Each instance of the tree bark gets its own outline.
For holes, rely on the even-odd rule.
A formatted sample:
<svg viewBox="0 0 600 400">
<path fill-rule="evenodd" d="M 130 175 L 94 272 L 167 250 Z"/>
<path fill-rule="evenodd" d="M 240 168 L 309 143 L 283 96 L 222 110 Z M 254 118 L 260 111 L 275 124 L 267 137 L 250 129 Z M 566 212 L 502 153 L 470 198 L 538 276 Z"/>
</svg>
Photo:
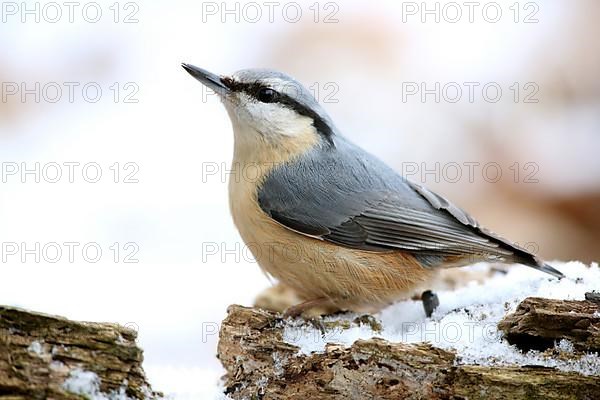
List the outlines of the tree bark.
<svg viewBox="0 0 600 400">
<path fill-rule="evenodd" d="M 276 313 L 234 305 L 229 307 L 228 314 L 221 327 L 218 355 L 227 372 L 225 379 L 225 392 L 234 399 L 419 399 L 514 399 L 518 398 L 541 399 L 597 399 L 600 392 L 600 377 L 588 376 L 541 367 L 498 367 L 467 365 L 455 365 L 455 353 L 424 344 L 391 343 L 381 339 L 358 340 L 350 348 L 329 343 L 323 353 L 299 354 L 299 348 L 283 340 L 284 323 Z"/>
<path fill-rule="evenodd" d="M 588 352 L 600 352 L 600 303 L 586 300 L 586 301 L 555 300 L 531 297 L 521 302 L 514 313 L 505 317 L 498 325 L 499 330 L 504 331 L 506 339 L 511 343 L 523 350 L 544 350 L 553 346 L 556 341 L 566 339 L 573 343 L 576 350 Z"/>
<path fill-rule="evenodd" d="M 99 377 L 99 388 L 102 393 L 117 392 L 122 389 L 132 399 L 161 398 L 160 393 L 153 393 L 145 377 L 142 367 L 143 354 L 141 349 L 135 343 L 137 332 L 115 324 L 78 322 L 55 316 L 32 312 L 12 307 L 0 306 L 0 399 L 14 400 L 21 399 L 84 399 L 84 396 L 69 392 L 64 385 L 67 380 L 79 371 L 93 372 Z"/>
</svg>

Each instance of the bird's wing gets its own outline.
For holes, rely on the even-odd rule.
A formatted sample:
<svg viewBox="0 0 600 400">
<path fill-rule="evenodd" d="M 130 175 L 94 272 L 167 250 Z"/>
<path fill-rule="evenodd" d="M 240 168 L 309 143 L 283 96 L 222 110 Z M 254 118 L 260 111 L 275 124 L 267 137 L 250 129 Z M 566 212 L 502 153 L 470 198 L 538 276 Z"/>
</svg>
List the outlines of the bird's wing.
<svg viewBox="0 0 600 400">
<path fill-rule="evenodd" d="M 352 248 L 375 251 L 403 250 L 423 256 L 432 264 L 439 264 L 447 257 L 478 254 L 502 259 L 523 250 L 513 247 L 510 243 L 479 227 L 476 221 L 465 212 L 442 197 L 422 187 L 407 181 L 373 156 L 344 140 L 337 139 L 334 148 L 314 150 L 286 165 L 275 168 L 265 180 L 259 190 L 258 199 L 262 210 L 279 223 L 295 231 Z"/>
</svg>

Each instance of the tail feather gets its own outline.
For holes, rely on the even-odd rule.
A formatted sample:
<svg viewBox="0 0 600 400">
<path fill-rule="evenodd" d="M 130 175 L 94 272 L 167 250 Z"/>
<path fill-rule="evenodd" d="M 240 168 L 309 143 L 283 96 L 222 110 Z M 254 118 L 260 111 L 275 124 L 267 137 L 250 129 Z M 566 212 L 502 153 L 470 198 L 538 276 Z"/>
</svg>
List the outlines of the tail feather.
<svg viewBox="0 0 600 400">
<path fill-rule="evenodd" d="M 530 267 L 535 269 L 549 274 L 560 279 L 564 278 L 566 276 L 559 271 L 548 264 L 540 260 L 535 257 L 528 257 L 524 259 L 520 258 L 515 260 L 516 262 Z"/>
<path fill-rule="evenodd" d="M 548 264 L 547 264 L 543 262 L 540 262 L 534 266 L 531 266 L 534 268 L 552 275 L 560 279 L 564 278 L 565 276 L 564 274 L 559 271 Z"/>
<path fill-rule="evenodd" d="M 500 256 L 507 262 L 513 262 L 525 265 L 535 269 L 549 274 L 561 279 L 565 277 L 562 273 L 544 262 L 528 250 L 518 245 L 507 240 L 495 233 L 481 227 L 476 227 L 479 233 L 490 239 L 500 245 L 500 249 L 508 250 L 513 253 L 511 257 Z"/>
</svg>

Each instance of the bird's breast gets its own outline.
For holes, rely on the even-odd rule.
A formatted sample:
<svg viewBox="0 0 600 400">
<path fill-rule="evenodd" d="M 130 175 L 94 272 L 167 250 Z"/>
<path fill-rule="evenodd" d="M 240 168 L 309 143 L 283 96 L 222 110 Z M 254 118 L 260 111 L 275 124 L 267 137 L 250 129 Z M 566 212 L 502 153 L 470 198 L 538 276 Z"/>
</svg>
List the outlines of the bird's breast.
<svg viewBox="0 0 600 400">
<path fill-rule="evenodd" d="M 263 271 L 294 289 L 301 297 L 308 299 L 327 297 L 337 306 L 357 310 L 372 306 L 376 309 L 408 293 L 413 288 L 427 279 L 430 273 L 416 263 L 414 257 L 400 252 L 382 253 L 372 253 L 344 247 L 319 239 L 306 236 L 286 228 L 274 220 L 261 209 L 257 200 L 258 183 L 251 179 L 236 179 L 236 174 L 231 174 L 229 184 L 231 214 L 245 246 L 252 254 Z"/>
</svg>

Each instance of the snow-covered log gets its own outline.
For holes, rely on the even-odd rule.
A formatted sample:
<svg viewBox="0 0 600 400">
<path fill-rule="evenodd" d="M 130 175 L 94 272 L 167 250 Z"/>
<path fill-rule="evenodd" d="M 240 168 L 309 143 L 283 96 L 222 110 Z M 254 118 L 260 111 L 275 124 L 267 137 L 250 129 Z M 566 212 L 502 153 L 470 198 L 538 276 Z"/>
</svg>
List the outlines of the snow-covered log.
<svg viewBox="0 0 600 400">
<path fill-rule="evenodd" d="M 460 363 L 454 350 L 437 348 L 425 343 L 395 343 L 379 338 L 360 339 L 347 346 L 327 343 L 322 350 L 308 353 L 304 352 L 290 340 L 289 329 L 313 329 L 309 322 L 297 326 L 298 322 L 283 321 L 278 313 L 235 305 L 228 308 L 228 315 L 221 327 L 218 355 L 227 372 L 224 384 L 225 392 L 233 399 L 443 399 L 596 399 L 600 391 L 600 376 L 556 369 L 549 367 L 520 365 L 471 365 Z M 351 322 L 340 319 L 338 329 L 348 329 L 350 324 L 368 324 L 373 331 L 379 330 L 376 321 L 360 317 Z M 336 329 L 335 321 L 326 319 L 324 336 L 331 329 Z"/>
<path fill-rule="evenodd" d="M 115 324 L 78 322 L 55 316 L 32 312 L 12 307 L 0 306 L 0 399 L 20 400 L 31 399 L 159 399 L 161 394 L 152 392 L 141 367 L 143 358 L 142 350 L 135 343 L 136 331 Z"/>
</svg>

